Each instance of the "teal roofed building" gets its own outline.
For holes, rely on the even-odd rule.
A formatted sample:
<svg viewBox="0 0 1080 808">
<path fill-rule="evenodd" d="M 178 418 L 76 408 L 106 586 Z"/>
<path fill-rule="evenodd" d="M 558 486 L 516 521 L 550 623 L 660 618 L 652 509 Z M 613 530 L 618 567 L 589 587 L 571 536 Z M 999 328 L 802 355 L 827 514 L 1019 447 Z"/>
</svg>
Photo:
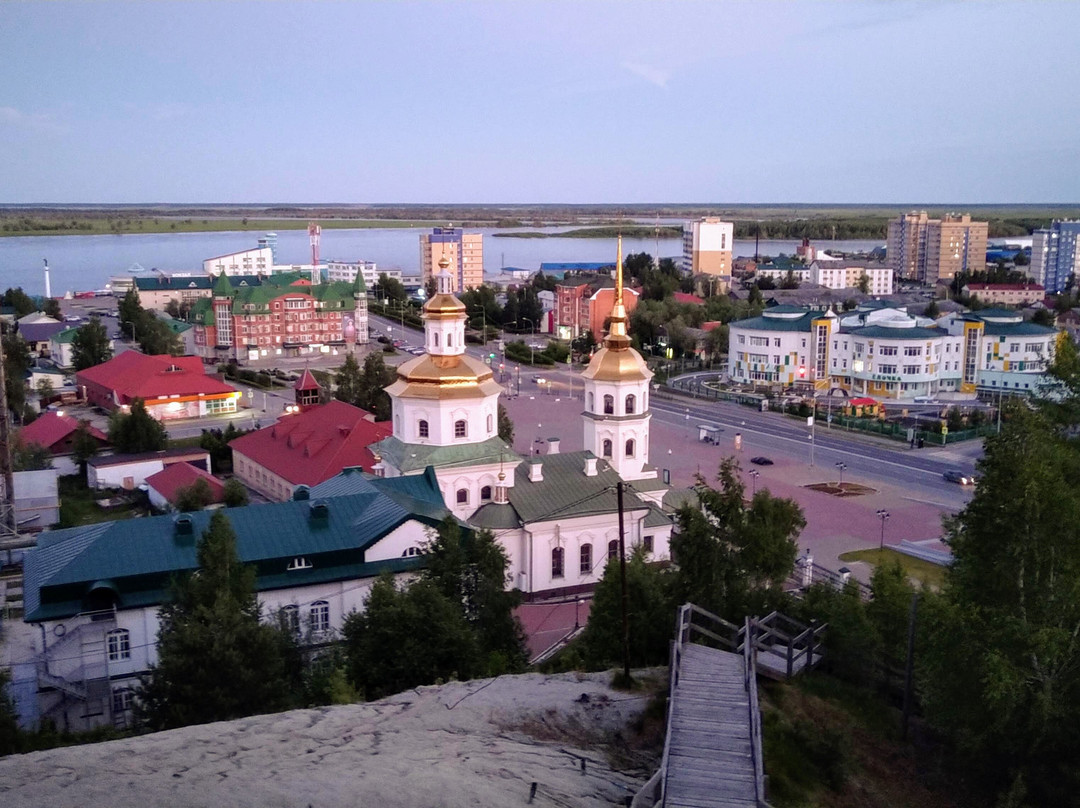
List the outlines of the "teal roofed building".
<svg viewBox="0 0 1080 808">
<path fill-rule="evenodd" d="M 25 621 L 41 626 L 45 647 L 37 657 L 18 668 L 23 674 L 36 676 L 37 716 L 74 730 L 101 724 L 124 726 L 130 719 L 131 691 L 155 660 L 159 608 L 169 596 L 170 580 L 196 570 L 196 546 L 211 517 L 207 511 L 104 523 L 42 533 L 37 546 L 27 552 L 24 568 Z M 380 573 L 410 574 L 422 566 L 421 549 L 435 527 L 448 515 L 432 471 L 401 479 L 379 479 L 350 468 L 337 477 L 311 489 L 301 487 L 292 501 L 235 508 L 225 511 L 236 534 L 239 558 L 257 570 L 256 587 L 264 616 L 282 612 L 304 640 L 319 641 L 339 630 L 346 614 L 363 608 L 368 589 Z"/>
</svg>

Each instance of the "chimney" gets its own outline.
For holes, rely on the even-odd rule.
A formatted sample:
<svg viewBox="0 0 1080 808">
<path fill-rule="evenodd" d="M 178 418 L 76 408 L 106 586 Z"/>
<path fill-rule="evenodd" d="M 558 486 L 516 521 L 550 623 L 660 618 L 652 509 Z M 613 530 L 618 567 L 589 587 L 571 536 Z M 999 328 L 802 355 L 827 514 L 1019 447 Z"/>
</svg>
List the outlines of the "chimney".
<svg viewBox="0 0 1080 808">
<path fill-rule="evenodd" d="M 533 461 L 530 466 L 530 471 L 529 478 L 531 482 L 539 482 L 543 481 L 542 468 L 542 463 L 538 461 Z"/>
<path fill-rule="evenodd" d="M 548 450 L 547 454 L 551 455 L 555 455 L 559 454 L 559 449 L 560 439 L 556 437 L 547 438 Z"/>
<path fill-rule="evenodd" d="M 585 461 L 585 467 L 584 471 L 586 476 L 591 477 L 597 475 L 597 458 L 594 456 L 588 456 Z"/>
<path fill-rule="evenodd" d="M 174 537 L 179 540 L 184 541 L 193 541 L 194 525 L 192 516 L 188 514 L 180 514 L 174 520 Z"/>
<path fill-rule="evenodd" d="M 309 516 L 311 521 L 324 523 L 328 520 L 329 514 L 329 505 L 324 501 L 320 501 L 311 502 L 309 506 Z"/>
<path fill-rule="evenodd" d="M 308 486 L 301 484 L 295 487 L 292 498 L 295 501 L 305 501 L 310 499 L 310 490 Z"/>
</svg>

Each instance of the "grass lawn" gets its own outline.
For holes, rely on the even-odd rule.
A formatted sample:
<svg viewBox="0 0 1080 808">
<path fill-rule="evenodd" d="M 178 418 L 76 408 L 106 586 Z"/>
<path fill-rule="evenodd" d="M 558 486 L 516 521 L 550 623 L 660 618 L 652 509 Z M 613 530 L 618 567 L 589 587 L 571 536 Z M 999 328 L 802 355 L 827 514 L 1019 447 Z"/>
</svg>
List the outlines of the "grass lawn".
<svg viewBox="0 0 1080 808">
<path fill-rule="evenodd" d="M 933 589 L 939 589 L 943 586 L 946 571 L 945 567 L 886 548 L 882 550 L 878 549 L 870 549 L 847 552 L 840 555 L 840 560 L 846 562 L 861 561 L 876 566 L 882 563 L 898 562 L 907 574 L 924 585 Z"/>
<path fill-rule="evenodd" d="M 58 483 L 60 502 L 60 527 L 69 527 L 130 518 L 136 514 L 136 508 L 131 505 L 106 510 L 97 505 L 95 500 L 106 498 L 108 493 L 89 489 L 81 475 L 67 475 L 58 477 Z"/>
</svg>

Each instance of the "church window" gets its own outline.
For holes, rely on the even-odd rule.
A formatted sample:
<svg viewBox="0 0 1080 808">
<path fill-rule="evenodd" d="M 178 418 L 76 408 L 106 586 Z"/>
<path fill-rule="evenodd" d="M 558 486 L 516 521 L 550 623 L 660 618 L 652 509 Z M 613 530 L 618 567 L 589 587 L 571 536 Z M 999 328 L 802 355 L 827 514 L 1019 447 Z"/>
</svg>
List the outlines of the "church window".
<svg viewBox="0 0 1080 808">
<path fill-rule="evenodd" d="M 609 394 L 605 394 L 603 400 L 604 410 L 604 414 L 614 414 L 614 396 Z"/>
<path fill-rule="evenodd" d="M 635 441 L 632 439 L 628 439 L 625 444 L 625 455 L 628 457 L 634 457 L 635 451 Z"/>
<path fill-rule="evenodd" d="M 464 489 L 458 489 L 456 493 L 456 500 L 458 505 L 468 504 L 468 490 L 463 488 Z"/>
<path fill-rule="evenodd" d="M 428 421 L 423 419 L 418 422 L 418 437 L 425 438 L 429 437 L 429 426 Z"/>
<path fill-rule="evenodd" d="M 456 421 L 454 425 L 454 434 L 456 438 L 463 438 L 467 436 L 467 425 L 466 420 L 462 419 Z"/>
<path fill-rule="evenodd" d="M 595 410 L 595 406 L 594 395 L 591 391 L 588 394 L 588 401 L 587 408 L 590 412 Z"/>
<path fill-rule="evenodd" d="M 552 579 L 564 577 L 564 550 L 560 546 L 552 549 L 551 560 L 552 571 L 551 574 Z"/>
<path fill-rule="evenodd" d="M 130 659 L 131 655 L 130 650 L 130 634 L 128 630 L 124 629 L 115 629 L 107 633 L 107 649 L 108 661 L 115 662 Z"/>
<path fill-rule="evenodd" d="M 645 535 L 643 538 L 643 545 L 645 552 L 651 554 L 654 550 L 654 537 L 651 535 Z"/>
<path fill-rule="evenodd" d="M 602 456 L 605 458 L 612 458 L 612 441 L 609 439 L 604 439 L 602 446 Z"/>
<path fill-rule="evenodd" d="M 329 605 L 327 601 L 316 601 L 311 604 L 309 615 L 309 625 L 311 630 L 316 633 L 326 632 L 329 628 Z"/>
<path fill-rule="evenodd" d="M 439 347 L 440 342 L 439 338 L 440 336 L 438 332 L 437 331 L 433 333 L 434 345 L 435 347 Z"/>
<path fill-rule="evenodd" d="M 453 335 L 451 334 L 447 334 L 447 339 L 446 341 L 447 347 L 453 347 Z"/>
<path fill-rule="evenodd" d="M 480 493 L 480 497 L 481 501 L 490 501 L 492 498 L 492 488 L 489 484 L 481 488 Z"/>
<path fill-rule="evenodd" d="M 609 560 L 614 559 L 618 557 L 619 543 L 617 539 L 609 541 L 608 546 L 608 551 L 607 556 Z"/>
<path fill-rule="evenodd" d="M 493 431 L 493 417 L 490 413 L 487 416 L 487 431 L 490 435 Z"/>
<path fill-rule="evenodd" d="M 625 401 L 625 413 L 629 415 L 630 414 L 634 414 L 636 401 L 635 395 L 631 394 L 627 394 Z"/>
<path fill-rule="evenodd" d="M 590 575 L 592 571 L 592 545 L 587 543 L 580 546 L 580 562 L 579 569 L 580 575 L 585 576 Z"/>
</svg>

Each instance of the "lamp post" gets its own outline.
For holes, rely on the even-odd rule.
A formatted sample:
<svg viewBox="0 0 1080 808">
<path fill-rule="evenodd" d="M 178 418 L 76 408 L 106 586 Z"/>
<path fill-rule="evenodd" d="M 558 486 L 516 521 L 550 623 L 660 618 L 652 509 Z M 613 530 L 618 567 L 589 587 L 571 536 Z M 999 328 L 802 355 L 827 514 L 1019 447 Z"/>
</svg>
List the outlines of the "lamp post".
<svg viewBox="0 0 1080 808">
<path fill-rule="evenodd" d="M 575 624 L 574 628 L 577 629 L 580 627 L 579 613 L 580 607 L 582 603 L 582 599 L 578 598 L 575 602 Z"/>
<path fill-rule="evenodd" d="M 132 337 L 132 341 L 137 343 L 136 330 L 136 325 L 135 321 L 129 320 L 123 320 L 120 324 L 126 324 L 131 326 Z"/>
<path fill-rule="evenodd" d="M 883 550 L 885 522 L 889 519 L 890 515 L 888 511 L 880 508 L 876 513 L 877 517 L 881 520 L 881 532 L 880 536 L 879 550 Z"/>
<path fill-rule="evenodd" d="M 756 495 L 756 483 L 760 473 L 757 469 L 752 469 L 748 471 L 748 475 L 752 478 L 752 496 Z"/>
<path fill-rule="evenodd" d="M 843 484 L 843 474 L 847 467 L 845 463 L 841 462 L 838 462 L 834 464 L 839 470 L 839 487 L 842 488 Z"/>
<path fill-rule="evenodd" d="M 535 337 L 536 331 L 536 324 L 531 318 L 525 317 L 521 317 L 518 319 L 524 320 L 530 323 L 531 334 Z"/>
</svg>

